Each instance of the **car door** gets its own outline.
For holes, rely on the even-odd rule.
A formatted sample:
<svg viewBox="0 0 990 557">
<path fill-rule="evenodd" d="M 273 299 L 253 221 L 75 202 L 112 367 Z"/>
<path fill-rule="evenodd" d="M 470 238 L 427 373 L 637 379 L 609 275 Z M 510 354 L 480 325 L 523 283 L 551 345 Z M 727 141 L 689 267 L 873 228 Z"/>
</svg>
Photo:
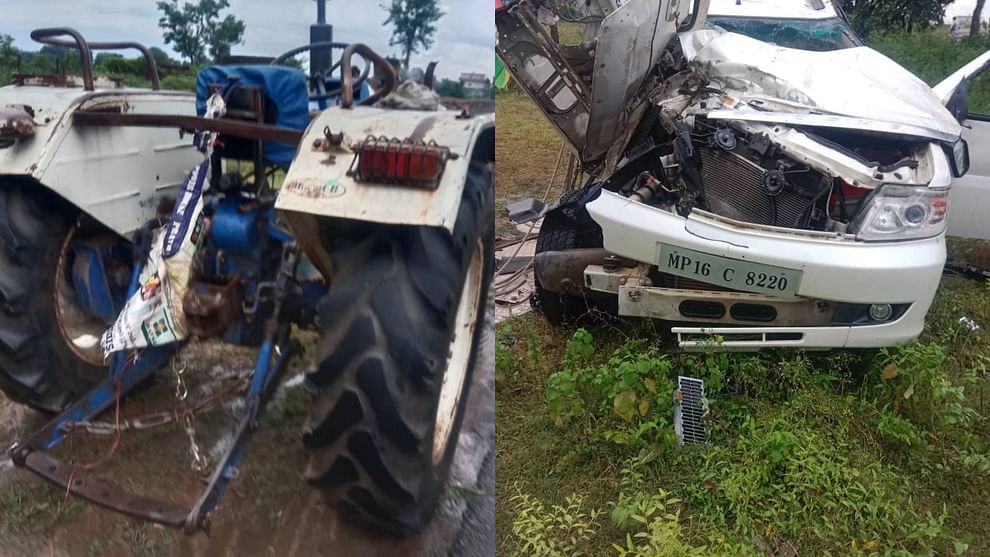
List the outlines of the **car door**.
<svg viewBox="0 0 990 557">
<path fill-rule="evenodd" d="M 586 170 L 599 166 L 610 154 L 614 159 L 623 149 L 645 108 L 646 100 L 642 88 L 666 46 L 678 31 L 703 24 L 708 0 L 625 0 L 509 0 L 496 10 L 497 41 L 495 50 L 516 82 L 531 98 L 578 156 Z M 559 38 L 564 34 L 559 24 L 584 26 L 583 39 L 567 44 Z"/>
<path fill-rule="evenodd" d="M 963 126 L 962 137 L 968 144 L 970 165 L 968 172 L 962 177 L 954 178 L 951 186 L 949 218 L 947 234 L 951 236 L 990 240 L 990 74 L 987 70 L 990 65 L 990 51 L 975 59 L 934 87 L 935 92 Z"/>
</svg>

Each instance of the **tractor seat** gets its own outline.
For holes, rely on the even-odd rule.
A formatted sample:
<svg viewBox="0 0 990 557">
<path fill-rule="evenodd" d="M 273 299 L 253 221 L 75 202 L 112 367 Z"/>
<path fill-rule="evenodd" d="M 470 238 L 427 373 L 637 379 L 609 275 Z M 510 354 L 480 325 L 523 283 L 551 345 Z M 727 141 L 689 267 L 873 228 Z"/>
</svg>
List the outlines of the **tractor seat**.
<svg viewBox="0 0 990 557">
<path fill-rule="evenodd" d="M 197 98 L 196 104 L 197 114 L 202 117 L 205 113 L 207 100 L 216 88 L 221 87 L 234 78 L 239 84 L 228 97 L 228 117 L 296 129 L 304 131 L 310 121 L 307 78 L 301 70 L 281 66 L 259 65 L 248 65 L 226 66 L 212 65 L 202 69 L 197 76 L 196 94 Z M 267 162 L 285 167 L 291 163 L 296 150 L 296 145 L 273 141 L 264 141 L 264 157 Z"/>
</svg>

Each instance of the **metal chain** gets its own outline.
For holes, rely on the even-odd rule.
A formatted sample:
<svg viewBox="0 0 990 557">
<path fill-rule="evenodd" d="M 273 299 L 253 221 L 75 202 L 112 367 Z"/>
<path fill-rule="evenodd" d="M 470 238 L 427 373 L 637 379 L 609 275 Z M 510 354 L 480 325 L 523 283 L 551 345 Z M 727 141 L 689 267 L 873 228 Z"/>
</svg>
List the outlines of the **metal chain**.
<svg viewBox="0 0 990 557">
<path fill-rule="evenodd" d="M 185 383 L 183 376 L 187 368 L 186 362 L 182 356 L 177 354 L 171 359 L 171 366 L 175 376 L 175 397 L 179 402 L 184 402 L 188 396 L 188 389 Z"/>
<path fill-rule="evenodd" d="M 228 386 L 203 399 L 187 405 L 191 412 L 198 415 L 211 411 L 230 397 L 245 390 L 249 384 L 250 373 L 240 373 L 219 379 L 231 382 Z M 120 431 L 153 429 L 173 422 L 180 423 L 181 417 L 179 412 L 173 410 L 151 413 L 120 421 L 119 426 Z M 82 420 L 67 422 L 62 428 L 67 432 L 79 432 L 100 435 L 110 435 L 115 434 L 118 424 L 111 422 Z"/>
<path fill-rule="evenodd" d="M 175 374 L 176 385 L 175 396 L 182 407 L 182 424 L 189 441 L 190 446 L 189 451 L 192 458 L 191 469 L 198 474 L 205 475 L 209 469 L 210 463 L 202 454 L 196 440 L 195 416 L 185 403 L 188 396 L 188 390 L 183 376 L 187 368 L 187 364 L 180 354 L 175 354 L 172 359 L 171 364 L 172 369 Z"/>
<path fill-rule="evenodd" d="M 190 442 L 190 453 L 192 457 L 191 469 L 198 474 L 204 475 L 210 470 L 210 464 L 208 459 L 203 456 L 197 443 L 195 437 L 196 432 L 195 425 L 195 417 L 193 413 L 187 411 L 183 416 L 183 425 Z"/>
</svg>

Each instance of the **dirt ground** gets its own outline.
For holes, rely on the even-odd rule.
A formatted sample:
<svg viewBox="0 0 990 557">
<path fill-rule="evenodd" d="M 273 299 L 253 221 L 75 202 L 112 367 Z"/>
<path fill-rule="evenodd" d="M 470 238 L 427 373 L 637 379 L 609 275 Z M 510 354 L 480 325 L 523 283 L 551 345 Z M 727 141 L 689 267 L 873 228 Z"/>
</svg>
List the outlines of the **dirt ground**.
<svg viewBox="0 0 990 557">
<path fill-rule="evenodd" d="M 322 503 L 320 496 L 303 481 L 301 473 L 306 460 L 299 436 L 306 413 L 307 397 L 301 386 L 302 372 L 310 363 L 308 353 L 295 361 L 277 397 L 268 408 L 258 431 L 252 435 L 236 479 L 211 517 L 212 531 L 191 536 L 112 513 L 71 497 L 59 513 L 64 492 L 25 471 L 15 468 L 6 455 L 0 457 L 0 556 L 90 556 L 393 555 L 422 556 L 494 554 L 494 350 L 492 326 L 489 322 L 455 459 L 451 481 L 430 526 L 419 536 L 398 540 L 355 528 Z M 193 502 L 204 484 L 190 468 L 189 442 L 183 431 L 171 424 L 158 429 L 124 433 L 121 446 L 95 473 L 133 491 L 178 502 Z M 253 369 L 254 351 L 207 341 L 184 349 L 192 398 L 224 381 L 224 376 Z M 226 448 L 240 403 L 234 399 L 197 420 L 197 443 L 215 460 Z M 173 405 L 173 374 L 163 369 L 149 386 L 123 402 L 121 419 L 156 411 Z M 44 417 L 0 397 L 0 446 L 5 447 L 43 423 Z M 53 454 L 79 465 L 97 460 L 107 453 L 112 437 L 76 434 Z"/>
</svg>

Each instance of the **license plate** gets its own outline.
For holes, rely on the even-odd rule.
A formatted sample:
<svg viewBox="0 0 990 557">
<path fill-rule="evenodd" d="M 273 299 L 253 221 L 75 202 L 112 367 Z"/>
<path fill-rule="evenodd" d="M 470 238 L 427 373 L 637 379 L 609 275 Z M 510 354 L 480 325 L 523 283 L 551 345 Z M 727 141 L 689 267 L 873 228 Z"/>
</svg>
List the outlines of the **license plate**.
<svg viewBox="0 0 990 557">
<path fill-rule="evenodd" d="M 779 296 L 790 296 L 796 294 L 802 275 L 801 271 L 707 254 L 683 248 L 660 244 L 658 266 L 660 270 L 675 275 L 703 282 L 727 287 L 736 290 Z"/>
</svg>

